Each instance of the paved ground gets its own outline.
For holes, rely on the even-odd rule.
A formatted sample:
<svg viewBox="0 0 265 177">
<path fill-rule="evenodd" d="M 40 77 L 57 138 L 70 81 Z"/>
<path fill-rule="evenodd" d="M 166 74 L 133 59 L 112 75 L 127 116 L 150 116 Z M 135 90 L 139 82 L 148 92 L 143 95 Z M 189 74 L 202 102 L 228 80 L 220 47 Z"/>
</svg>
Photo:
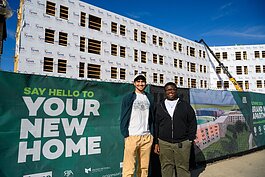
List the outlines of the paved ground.
<svg viewBox="0 0 265 177">
<path fill-rule="evenodd" d="M 229 159 L 218 161 L 214 163 L 209 164 L 205 167 L 192 171 L 192 177 L 265 177 L 265 150 L 261 150 L 259 151 L 253 152 L 249 154 L 238 157 L 234 157 Z"/>
</svg>

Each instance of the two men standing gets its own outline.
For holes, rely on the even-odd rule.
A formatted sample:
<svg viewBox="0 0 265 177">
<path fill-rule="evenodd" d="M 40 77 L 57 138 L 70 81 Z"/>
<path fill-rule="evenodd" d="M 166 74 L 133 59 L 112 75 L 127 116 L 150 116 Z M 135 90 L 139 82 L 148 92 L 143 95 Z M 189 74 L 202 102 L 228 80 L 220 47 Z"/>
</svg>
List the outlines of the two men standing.
<svg viewBox="0 0 265 177">
<path fill-rule="evenodd" d="M 172 177 L 176 170 L 177 177 L 186 177 L 190 176 L 189 167 L 189 161 L 191 145 L 196 136 L 197 125 L 194 111 L 190 105 L 177 97 L 177 88 L 174 82 L 167 83 L 164 88 L 165 90 L 166 99 L 157 105 L 156 110 L 154 108 L 154 101 L 152 95 L 144 91 L 146 86 L 146 77 L 142 74 L 137 74 L 134 79 L 134 84 L 135 88 L 134 92 L 127 94 L 123 99 L 121 109 L 121 119 L 120 126 L 121 132 L 125 139 L 123 166 L 122 177 L 134 177 L 136 159 L 138 164 L 137 177 L 147 177 L 148 173 L 150 154 L 153 142 L 153 134 L 155 146 L 154 152 L 158 154 L 160 159 L 162 175 L 164 177 Z M 155 133 L 152 132 L 155 126 Z"/>
</svg>

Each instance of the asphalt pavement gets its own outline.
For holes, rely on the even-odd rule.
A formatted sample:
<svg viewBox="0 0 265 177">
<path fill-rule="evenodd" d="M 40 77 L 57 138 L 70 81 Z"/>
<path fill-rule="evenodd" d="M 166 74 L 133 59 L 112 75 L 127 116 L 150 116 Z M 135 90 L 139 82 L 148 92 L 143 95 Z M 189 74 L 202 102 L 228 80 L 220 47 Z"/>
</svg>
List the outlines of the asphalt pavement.
<svg viewBox="0 0 265 177">
<path fill-rule="evenodd" d="M 252 152 L 249 154 L 218 161 L 213 163 L 210 163 L 205 166 L 192 171 L 192 177 L 265 177 L 265 149 L 254 152 Z"/>
</svg>

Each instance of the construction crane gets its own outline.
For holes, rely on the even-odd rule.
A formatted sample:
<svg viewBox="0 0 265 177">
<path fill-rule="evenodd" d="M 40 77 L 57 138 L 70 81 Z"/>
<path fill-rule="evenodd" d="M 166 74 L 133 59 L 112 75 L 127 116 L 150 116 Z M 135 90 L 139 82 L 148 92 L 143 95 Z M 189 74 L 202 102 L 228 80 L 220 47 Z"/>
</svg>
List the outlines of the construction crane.
<svg viewBox="0 0 265 177">
<path fill-rule="evenodd" d="M 210 52 L 224 72 L 228 77 L 229 79 L 233 84 L 237 91 L 243 91 L 242 87 L 240 86 L 236 80 L 230 73 L 227 68 L 228 67 L 225 67 L 223 63 L 218 59 L 214 53 L 205 42 L 202 38 L 200 41 L 196 41 L 196 42 L 201 43 L 206 47 L 209 52 L 210 50 Z"/>
</svg>

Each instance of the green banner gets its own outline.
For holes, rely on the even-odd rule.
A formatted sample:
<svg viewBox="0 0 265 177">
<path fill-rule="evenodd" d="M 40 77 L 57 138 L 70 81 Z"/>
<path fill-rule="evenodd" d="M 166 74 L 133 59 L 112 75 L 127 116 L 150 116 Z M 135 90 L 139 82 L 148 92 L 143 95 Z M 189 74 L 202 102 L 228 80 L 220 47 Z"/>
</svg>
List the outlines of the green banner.
<svg viewBox="0 0 265 177">
<path fill-rule="evenodd" d="M 96 177 L 121 176 L 121 171 L 123 151 L 123 140 L 119 130 L 119 115 L 122 96 L 133 89 L 132 84 L 104 83 L 105 82 L 83 81 L 63 78 L 20 74 L 4 72 L 0 72 L 0 143 L 0 176 L 3 177 L 71 177 L 75 176 L 82 177 Z"/>
<path fill-rule="evenodd" d="M 98 177 L 110 177 L 121 176 L 123 149 L 123 138 L 120 133 L 119 124 L 120 107 L 123 96 L 134 89 L 132 84 L 120 83 L 113 83 L 68 79 L 66 78 L 19 74 L 0 71 L 0 177 L 7 177 Z M 265 145 L 265 95 L 257 93 L 221 91 L 190 89 L 190 102 L 195 110 L 198 124 L 197 138 L 195 142 L 197 146 L 196 161 L 202 161 L 234 154 Z"/>
<path fill-rule="evenodd" d="M 249 127 L 251 131 L 251 136 L 250 136 L 253 147 L 265 146 L 265 96 L 264 94 L 248 92 L 232 92 L 233 95 L 241 111 L 248 122 Z"/>
</svg>

